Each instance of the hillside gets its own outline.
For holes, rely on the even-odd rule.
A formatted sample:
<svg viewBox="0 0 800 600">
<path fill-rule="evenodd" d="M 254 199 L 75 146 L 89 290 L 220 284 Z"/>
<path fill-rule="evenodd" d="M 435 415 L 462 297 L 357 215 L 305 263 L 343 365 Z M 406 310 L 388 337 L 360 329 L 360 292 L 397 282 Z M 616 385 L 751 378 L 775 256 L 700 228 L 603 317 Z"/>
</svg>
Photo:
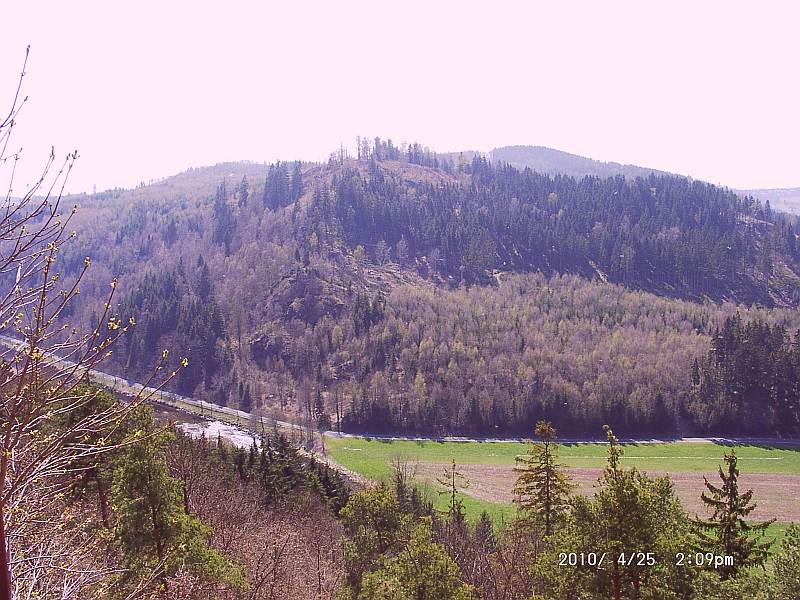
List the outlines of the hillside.
<svg viewBox="0 0 800 600">
<path fill-rule="evenodd" d="M 478 155 L 456 168 L 450 160 L 425 153 L 412 162 L 392 157 L 378 161 L 345 161 L 340 164 L 308 165 L 290 174 L 285 163 L 268 178 L 274 188 L 264 191 L 265 164 L 231 163 L 191 170 L 155 184 L 129 191 L 116 190 L 76 199 L 90 218 L 98 211 L 117 209 L 125 216 L 116 233 L 117 246 L 148 217 L 149 210 L 168 217 L 166 237 L 180 236 L 183 247 L 187 233 L 202 234 L 203 224 L 185 221 L 183 233 L 176 218 L 190 207 L 206 211 L 219 183 L 226 181 L 226 202 L 240 204 L 242 177 L 247 183 L 251 214 L 236 215 L 243 207 L 213 207 L 212 221 L 228 230 L 211 244 L 240 245 L 249 242 L 246 222 L 240 217 L 280 218 L 291 205 L 290 226 L 280 222 L 273 233 L 283 242 L 291 240 L 309 249 L 303 234 L 316 233 L 317 244 L 348 256 L 361 244 L 374 263 L 394 258 L 394 246 L 403 238 L 404 267 L 413 267 L 424 276 L 426 270 L 454 283 L 490 283 L 493 271 L 559 273 L 570 272 L 674 297 L 783 306 L 796 306 L 798 259 L 796 237 L 790 222 L 775 214 L 767 216 L 759 203 L 711 185 L 668 175 L 651 175 L 648 180 L 594 179 L 584 182 L 569 177 L 524 173 L 508 167 L 493 167 Z M 290 181 L 303 189 L 289 190 Z"/>
<path fill-rule="evenodd" d="M 716 331 L 738 309 L 747 321 L 756 319 L 794 331 L 800 324 L 793 310 L 798 301 L 798 252 L 793 225 L 780 215 L 765 212 L 759 203 L 711 185 L 671 175 L 649 175 L 647 179 L 555 177 L 491 164 L 478 155 L 461 164 L 412 144 L 406 152 L 381 141 L 365 159 L 332 158 L 327 164 L 226 164 L 189 171 L 150 186 L 77 198 L 76 243 L 60 260 L 67 274 L 78 272 L 87 254 L 94 260 L 81 289 L 85 309 L 71 316 L 84 326 L 94 324 L 112 275 L 121 279 L 114 310 L 138 323 L 111 361 L 121 375 L 143 378 L 165 347 L 189 356 L 190 364 L 174 382 L 179 391 L 255 411 L 271 409 L 326 426 L 332 423 L 353 430 L 521 434 L 537 415 L 548 414 L 564 432 L 582 434 L 611 419 L 626 433 L 715 431 L 730 426 L 728 416 L 753 409 L 736 401 L 710 415 L 698 394 L 709 393 L 689 375 L 694 360 L 704 360 Z M 791 430 L 796 425 L 772 411 L 761 420 L 747 422 L 747 431 Z"/>
<path fill-rule="evenodd" d="M 539 146 L 507 146 L 493 149 L 489 154 L 489 158 L 494 162 L 506 163 L 519 169 L 529 168 L 535 171 L 550 175 L 560 174 L 578 178 L 586 176 L 605 177 L 614 177 L 620 175 L 628 178 L 645 177 L 652 175 L 667 175 L 667 173 L 659 170 L 632 165 L 600 161 L 551 148 Z"/>
</svg>

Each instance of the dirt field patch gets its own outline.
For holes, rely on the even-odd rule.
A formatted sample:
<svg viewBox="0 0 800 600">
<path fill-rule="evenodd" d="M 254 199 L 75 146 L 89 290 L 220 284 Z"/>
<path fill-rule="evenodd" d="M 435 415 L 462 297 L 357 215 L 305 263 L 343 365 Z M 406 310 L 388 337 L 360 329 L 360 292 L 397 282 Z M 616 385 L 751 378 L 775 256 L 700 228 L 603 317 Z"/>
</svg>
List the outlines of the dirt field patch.
<svg viewBox="0 0 800 600">
<path fill-rule="evenodd" d="M 754 489 L 754 498 L 758 506 L 751 516 L 758 520 L 776 519 L 782 522 L 800 522 L 800 475 L 774 474 L 751 474 L 743 473 L 740 478 L 741 489 Z M 471 482 L 465 493 L 480 499 L 494 502 L 511 503 L 513 499 L 512 489 L 517 476 L 511 466 L 504 465 L 458 464 L 458 469 Z M 716 470 L 705 473 L 650 471 L 651 476 L 669 475 L 684 506 L 690 514 L 707 515 L 699 495 L 704 489 L 703 474 L 715 485 L 720 481 Z M 568 471 L 577 485 L 576 492 L 587 495 L 591 493 L 603 470 L 594 468 L 569 468 Z M 424 481 L 432 481 L 441 475 L 447 464 L 419 462 L 415 464 L 417 476 Z"/>
</svg>

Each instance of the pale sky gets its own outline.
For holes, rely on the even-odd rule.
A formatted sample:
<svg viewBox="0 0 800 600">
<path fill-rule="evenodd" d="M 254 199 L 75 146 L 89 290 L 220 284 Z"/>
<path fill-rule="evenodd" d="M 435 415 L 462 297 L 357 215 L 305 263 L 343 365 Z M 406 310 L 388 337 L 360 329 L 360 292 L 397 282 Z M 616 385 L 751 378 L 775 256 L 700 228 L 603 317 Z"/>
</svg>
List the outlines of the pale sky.
<svg viewBox="0 0 800 600">
<path fill-rule="evenodd" d="M 323 159 L 341 143 L 352 146 L 357 135 L 421 142 L 438 151 L 483 150 L 510 144 L 545 145 L 602 160 L 614 160 L 676 172 L 738 188 L 800 186 L 800 7 L 796 2 L 545 2 L 288 2 L 162 2 L 14 2 L 4 7 L 0 52 L 0 108 L 9 105 L 27 43 L 32 48 L 24 90 L 30 100 L 20 117 L 14 141 L 25 148 L 18 185 L 33 179 L 53 144 L 60 155 L 77 148 L 81 156 L 67 188 L 74 192 L 130 185 L 195 167 L 228 160 Z"/>
</svg>

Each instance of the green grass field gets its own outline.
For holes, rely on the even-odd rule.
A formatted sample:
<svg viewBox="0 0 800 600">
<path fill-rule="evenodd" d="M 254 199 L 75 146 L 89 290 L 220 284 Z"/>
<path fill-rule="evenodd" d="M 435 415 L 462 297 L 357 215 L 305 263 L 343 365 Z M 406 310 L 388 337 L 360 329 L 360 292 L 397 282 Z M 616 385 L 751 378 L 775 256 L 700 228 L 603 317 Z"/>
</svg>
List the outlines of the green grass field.
<svg viewBox="0 0 800 600">
<path fill-rule="evenodd" d="M 424 441 L 385 441 L 355 438 L 328 438 L 325 443 L 332 458 L 341 464 L 371 479 L 383 479 L 391 473 L 390 461 L 397 456 L 410 461 L 445 463 L 455 460 L 459 464 L 480 464 L 513 465 L 515 457 L 527 451 L 527 445 L 514 442 L 446 442 Z M 670 443 L 624 445 L 624 463 L 644 471 L 673 471 L 706 472 L 715 470 L 729 446 L 708 442 Z M 800 447 L 778 448 L 748 445 L 737 445 L 736 450 L 742 472 L 800 474 Z M 608 449 L 605 444 L 572 444 L 561 446 L 559 452 L 561 462 L 571 467 L 592 468 L 604 468 Z"/>
<path fill-rule="evenodd" d="M 397 458 L 407 461 L 435 463 L 448 463 L 453 459 L 458 464 L 514 465 L 515 457 L 527 451 L 527 445 L 513 442 L 446 442 L 424 441 L 387 441 L 357 438 L 338 438 L 328 437 L 325 441 L 327 451 L 334 460 L 367 478 L 379 481 L 388 479 L 392 472 L 391 462 Z M 635 466 L 643 471 L 696 472 L 707 472 L 716 470 L 729 446 L 708 442 L 677 442 L 650 444 L 625 444 L 623 461 L 626 466 Z M 736 445 L 740 471 L 751 473 L 800 474 L 800 447 L 775 447 L 748 445 Z M 605 444 L 571 444 L 560 446 L 559 453 L 561 461 L 572 468 L 604 468 L 608 449 Z M 509 522 L 516 510 L 513 505 L 487 501 L 464 495 L 462 497 L 469 520 L 475 521 L 483 510 L 487 511 L 495 523 Z M 447 500 L 429 482 L 424 487 L 437 508 L 446 508 Z M 777 522 L 770 526 L 768 533 L 780 543 L 789 524 Z"/>
<path fill-rule="evenodd" d="M 791 523 L 787 523 L 775 522 L 768 527 L 766 534 L 769 537 L 775 537 L 775 543 L 773 547 L 774 551 L 779 549 L 787 530 Z"/>
</svg>

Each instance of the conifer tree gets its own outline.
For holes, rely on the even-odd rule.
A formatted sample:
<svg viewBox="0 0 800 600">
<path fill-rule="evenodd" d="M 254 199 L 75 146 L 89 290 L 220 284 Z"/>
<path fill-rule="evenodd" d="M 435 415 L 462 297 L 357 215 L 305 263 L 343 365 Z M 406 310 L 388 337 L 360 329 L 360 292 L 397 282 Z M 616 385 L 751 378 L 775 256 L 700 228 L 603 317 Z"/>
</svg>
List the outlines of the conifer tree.
<svg viewBox="0 0 800 600">
<path fill-rule="evenodd" d="M 295 162 L 291 177 L 291 186 L 290 193 L 292 202 L 296 201 L 303 195 L 304 189 L 302 177 L 301 164 L 300 162 Z"/>
<path fill-rule="evenodd" d="M 407 545 L 396 556 L 386 559 L 377 570 L 366 574 L 363 580 L 361 592 L 358 596 L 359 600 L 373 600 L 377 598 L 428 600 L 470 600 L 476 598 L 473 587 L 463 583 L 460 569 L 441 544 L 434 542 L 430 523 L 428 519 L 424 519 L 411 531 Z"/>
<path fill-rule="evenodd" d="M 776 592 L 778 600 L 788 600 L 800 598 L 800 525 L 794 524 L 788 528 L 782 544 L 781 551 L 774 559 L 774 570 L 776 578 Z"/>
<path fill-rule="evenodd" d="M 571 509 L 564 525 L 555 531 L 550 541 L 550 549 L 537 559 L 534 570 L 544 583 L 547 593 L 543 597 L 564 598 L 592 598 L 641 600 L 645 598 L 691 598 L 691 579 L 690 566 L 674 564 L 675 552 L 684 547 L 687 530 L 687 520 L 668 477 L 653 479 L 633 468 L 627 469 L 621 465 L 623 450 L 612 430 L 604 426 L 608 442 L 608 461 L 593 498 L 577 495 L 570 498 Z M 603 565 L 578 564 L 574 569 L 558 565 L 558 553 L 595 553 L 606 556 Z"/>
<path fill-rule="evenodd" d="M 393 476 L 393 488 L 401 509 L 404 512 L 418 516 L 430 516 L 434 513 L 432 505 L 419 490 L 418 486 L 414 484 L 415 471 L 403 458 L 398 456 L 392 460 Z"/>
<path fill-rule="evenodd" d="M 110 517 L 110 499 L 112 480 L 112 473 L 115 466 L 116 455 L 114 451 L 73 461 L 76 477 L 71 490 L 73 495 L 78 496 L 92 489 L 97 497 L 99 519 L 104 527 L 108 529 L 111 527 Z M 84 405 L 66 415 L 64 426 L 71 426 L 77 421 L 86 418 L 89 414 L 107 410 L 117 403 L 116 398 L 110 393 L 89 384 L 81 384 L 75 391 L 92 399 Z M 84 443 L 97 444 L 102 439 L 104 444 L 123 445 L 127 439 L 139 434 L 135 430 L 135 424 L 129 423 L 134 419 L 127 419 L 115 426 L 109 426 L 103 430 L 93 432 L 85 438 Z"/>
<path fill-rule="evenodd" d="M 324 399 L 321 390 L 318 386 L 315 392 L 313 410 L 318 430 L 323 431 L 329 429 L 331 425 L 330 418 L 325 409 Z"/>
<path fill-rule="evenodd" d="M 249 186 L 247 178 L 244 174 L 239 185 L 238 192 L 238 206 L 242 208 L 246 207 L 249 196 Z"/>
<path fill-rule="evenodd" d="M 469 481 L 462 473 L 457 470 L 456 462 L 452 458 L 452 463 L 450 468 L 445 468 L 442 476 L 437 478 L 437 482 L 447 489 L 439 491 L 440 495 L 449 495 L 450 499 L 448 505 L 448 514 L 450 522 L 454 524 L 465 524 L 465 512 L 462 500 L 458 496 L 459 492 L 469 487 Z"/>
<path fill-rule="evenodd" d="M 494 534 L 494 530 L 492 521 L 487 511 L 483 510 L 479 519 L 475 526 L 474 533 L 474 538 L 480 543 L 482 547 L 488 551 L 493 550 L 496 546 L 497 540 Z"/>
<path fill-rule="evenodd" d="M 408 258 L 408 250 L 409 252 L 408 244 L 404 236 L 401 236 L 401 239 L 397 243 L 395 247 L 395 254 L 398 262 L 402 267 Z"/>
<path fill-rule="evenodd" d="M 203 262 L 200 268 L 200 273 L 197 285 L 197 293 L 199 298 L 204 302 L 208 300 L 213 291 L 213 286 L 209 269 L 207 264 Z"/>
<path fill-rule="evenodd" d="M 154 431 L 151 409 L 142 406 L 135 415 L 144 435 L 142 441 L 133 445 L 121 456 L 115 469 L 112 496 L 116 514 L 116 535 L 124 554 L 124 562 L 130 574 L 145 575 L 155 572 L 163 593 L 167 588 L 168 576 L 176 572 L 181 566 L 186 566 L 199 577 L 211 581 L 227 582 L 239 588 L 244 585 L 243 572 L 222 555 L 208 547 L 207 541 L 212 531 L 200 521 L 185 513 L 180 482 L 170 476 L 164 452 L 172 434 L 162 431 Z"/>
<path fill-rule="evenodd" d="M 378 264 L 382 265 L 386 263 L 389 257 L 389 248 L 385 240 L 381 239 L 376 243 L 374 252 L 375 254 L 375 260 Z"/>
<path fill-rule="evenodd" d="M 226 183 L 224 179 L 218 186 L 213 207 L 213 222 L 212 239 L 213 243 L 224 245 L 226 257 L 229 253 L 235 224 L 233 213 L 228 203 Z"/>
<path fill-rule="evenodd" d="M 694 544 L 699 552 L 713 551 L 718 554 L 733 557 L 733 565 L 724 565 L 717 570 L 724 580 L 735 576 L 740 569 L 753 566 L 764 566 L 772 540 L 761 541 L 766 529 L 775 519 L 757 524 L 747 522 L 745 518 L 757 507 L 752 501 L 753 489 L 740 493 L 738 480 L 739 472 L 734 449 L 724 455 L 727 472 L 719 466 L 719 476 L 722 482 L 722 486 L 715 486 L 704 477 L 704 481 L 707 491 L 702 492 L 701 498 L 706 507 L 714 512 L 709 520 L 696 519 L 697 532 Z"/>
<path fill-rule="evenodd" d="M 343 559 L 347 573 L 347 583 L 356 594 L 360 590 L 361 579 L 365 573 L 376 567 L 382 555 L 396 553 L 402 546 L 404 535 L 410 524 L 409 517 L 401 510 L 399 501 L 393 491 L 385 485 L 381 485 L 376 488 L 358 492 L 352 496 L 341 512 L 342 522 L 346 536 L 343 542 Z"/>
<path fill-rule="evenodd" d="M 573 486 L 563 468 L 558 462 L 558 445 L 555 441 L 556 431 L 549 421 L 538 421 L 535 428 L 535 434 L 541 441 L 532 443 L 527 455 L 517 457 L 514 471 L 519 474 L 514 488 L 515 500 L 525 517 L 539 521 L 543 525 L 545 535 L 550 536 L 558 523 L 562 521 L 568 507 L 569 496 Z"/>
<path fill-rule="evenodd" d="M 264 194 L 263 198 L 265 206 L 273 210 L 286 205 L 293 199 L 290 196 L 289 175 L 286 165 L 280 162 L 270 166 L 265 183 Z"/>
</svg>

